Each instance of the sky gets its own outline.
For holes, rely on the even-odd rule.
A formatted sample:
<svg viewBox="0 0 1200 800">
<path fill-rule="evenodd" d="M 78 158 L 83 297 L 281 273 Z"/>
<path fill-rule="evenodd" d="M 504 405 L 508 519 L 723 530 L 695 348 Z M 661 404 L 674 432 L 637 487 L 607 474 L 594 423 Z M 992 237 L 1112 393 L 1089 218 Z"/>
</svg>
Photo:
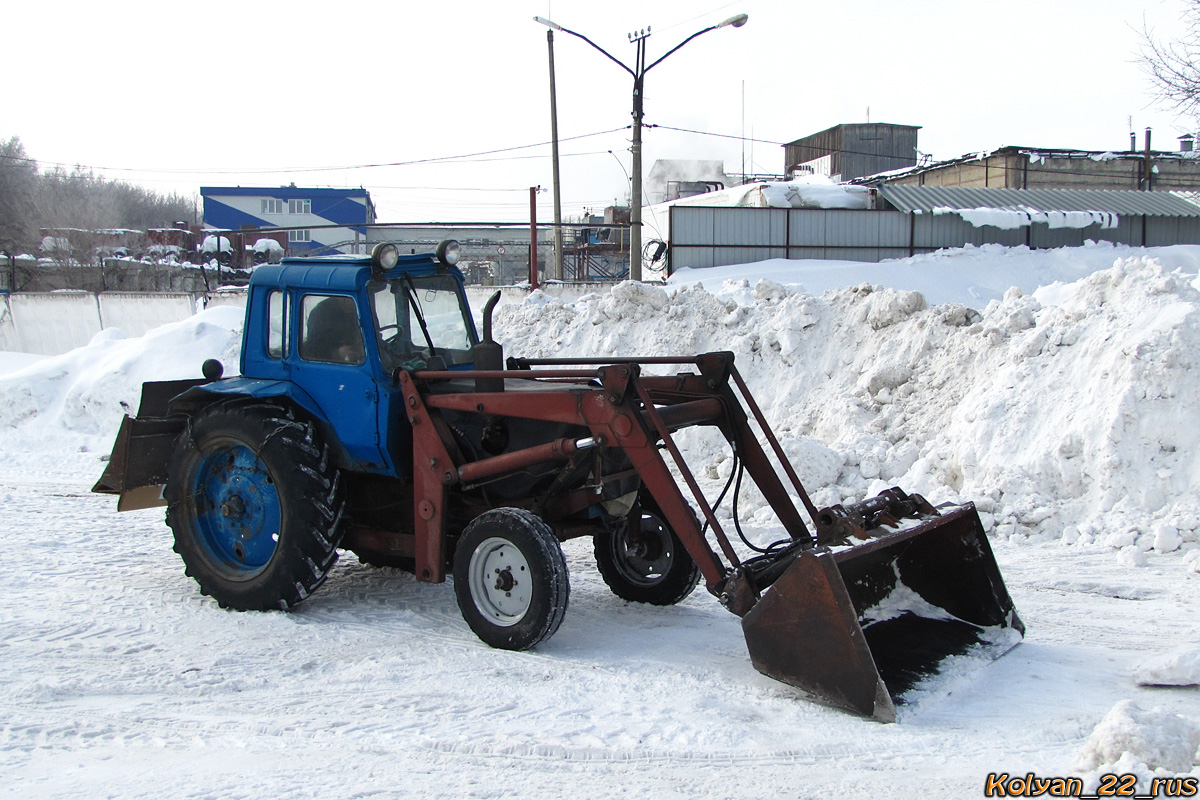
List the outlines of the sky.
<svg viewBox="0 0 1200 800">
<path fill-rule="evenodd" d="M 870 121 L 922 126 L 917 148 L 938 160 L 1007 145 L 1113 150 L 1128 148 L 1129 132 L 1152 127 L 1156 149 L 1177 149 L 1176 137 L 1197 125 L 1153 103 L 1151 84 L 1136 61 L 1145 25 L 1168 38 L 1180 34 L 1184 0 L 1018 0 L 964 3 L 954 0 L 799 2 L 792 0 L 611 0 L 603 3 L 572 0 L 451 0 L 426 4 L 347 1 L 336 4 L 214 0 L 198 7 L 134 1 L 82 5 L 54 1 L 18 4 L 6 11 L 6 45 L 6 62 L 37 65 L 6 85 L 0 140 L 16 135 L 42 167 L 84 165 L 106 176 L 191 196 L 202 186 L 279 186 L 366 187 L 376 202 L 380 222 L 527 220 L 530 186 L 544 187 L 537 197 L 539 219 L 552 218 L 547 29 L 532 19 L 541 15 L 584 35 L 628 65 L 635 55 L 628 33 L 649 29 L 648 56 L 653 61 L 693 33 L 741 12 L 750 15 L 745 27 L 710 30 L 653 68 L 646 77 L 645 124 L 644 172 L 659 158 L 723 160 L 727 172 L 779 173 L 783 168 L 782 144 L 838 124 Z M 596 211 L 628 197 L 632 77 L 580 39 L 559 32 L 554 39 L 563 215 Z"/>
</svg>

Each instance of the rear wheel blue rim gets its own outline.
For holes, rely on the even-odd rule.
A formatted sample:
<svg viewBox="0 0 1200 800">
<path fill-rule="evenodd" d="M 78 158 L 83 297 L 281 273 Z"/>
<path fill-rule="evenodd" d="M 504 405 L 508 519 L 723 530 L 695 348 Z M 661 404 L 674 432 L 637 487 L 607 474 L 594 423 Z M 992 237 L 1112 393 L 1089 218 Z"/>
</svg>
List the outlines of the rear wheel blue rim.
<svg viewBox="0 0 1200 800">
<path fill-rule="evenodd" d="M 195 527 L 200 544 L 212 563 L 233 578 L 250 578 L 264 570 L 277 549 L 281 530 L 281 506 L 276 485 L 265 464 L 253 450 L 238 441 L 217 445 L 208 451 L 194 473 L 191 488 L 196 510 Z"/>
</svg>

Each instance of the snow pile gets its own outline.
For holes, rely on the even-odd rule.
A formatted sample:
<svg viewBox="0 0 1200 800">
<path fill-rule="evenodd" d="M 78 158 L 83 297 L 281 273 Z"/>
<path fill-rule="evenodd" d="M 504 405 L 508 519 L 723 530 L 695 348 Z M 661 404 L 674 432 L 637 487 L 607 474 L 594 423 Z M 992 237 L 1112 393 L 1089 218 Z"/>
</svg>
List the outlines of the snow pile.
<svg viewBox="0 0 1200 800">
<path fill-rule="evenodd" d="M 1200 571 L 1200 377 L 1194 362 L 1200 350 L 1200 294 L 1195 287 L 1197 248 L 1142 249 L 1082 248 L 1050 254 L 1002 249 L 868 265 L 879 273 L 958 263 L 960 273 L 990 269 L 1044 285 L 1048 276 L 1085 276 L 1027 292 L 1014 288 L 979 311 L 962 302 L 931 304 L 921 292 L 862 284 L 814 295 L 768 279 L 727 281 L 717 290 L 691 283 L 667 288 L 628 282 L 566 304 L 543 294 L 496 310 L 496 331 L 509 356 L 685 355 L 729 349 L 818 506 L 863 499 L 893 485 L 924 494 L 934 503 L 975 501 L 985 526 L 995 537 L 1015 543 L 1038 541 L 1109 548 L 1131 569 L 1147 564 L 1147 553 L 1183 553 L 1182 563 Z M 198 376 L 204 358 L 218 357 L 231 369 L 236 359 L 242 311 L 219 307 L 132 341 L 108 330 L 82 349 L 0 377 L 0 426 L 94 438 L 85 445 L 106 448 L 123 412 L 136 410 L 142 381 Z M 724 440 L 707 428 L 680 434 L 695 471 L 704 479 L 722 482 L 734 467 Z M 744 487 L 738 509 L 740 519 L 769 528 L 776 523 L 755 489 Z M 1097 269 L 1102 258 L 1120 255 L 1108 269 Z"/>
<path fill-rule="evenodd" d="M 23 368 L 0 375 L 0 430 L 6 431 L 6 439 L 12 446 L 14 434 L 35 442 L 50 438 L 69 443 L 70 449 L 84 448 L 107 451 L 124 414 L 136 414 L 143 382 L 199 377 L 201 365 L 206 358 L 219 358 L 229 374 L 236 371 L 244 312 L 237 307 L 219 306 L 203 311 L 182 322 L 165 325 L 137 338 L 128 338 L 118 329 L 108 328 L 96 335 L 88 345 L 59 356 L 41 359 Z"/>
<path fill-rule="evenodd" d="M 0 376 L 28 367 L 42 360 L 44 356 L 32 354 L 4 351 L 0 351 Z"/>
<path fill-rule="evenodd" d="M 1139 685 L 1150 686 L 1200 686 L 1200 648 L 1193 646 L 1185 646 L 1144 660 L 1134 667 L 1134 679 Z"/>
<path fill-rule="evenodd" d="M 1200 381 L 1193 362 L 1200 349 L 1200 293 L 1192 286 L 1193 276 L 1170 270 L 1159 260 L 1141 255 L 1118 259 L 1112 267 L 1031 296 L 1013 289 L 978 313 L 963 304 L 930 305 L 916 292 L 861 286 L 829 291 L 819 298 L 769 280 L 728 282 L 716 295 L 695 284 L 668 290 L 630 283 L 572 305 L 508 306 L 498 310 L 497 327 L 508 354 L 535 357 L 578 355 L 679 355 L 726 349 L 735 351 L 739 367 L 818 505 L 857 500 L 896 484 L 936 502 L 975 500 L 986 526 L 1002 539 L 1104 545 L 1125 552 L 1131 565 L 1143 564 L 1145 551 L 1196 550 L 1200 532 L 1200 428 L 1191 423 L 1200 413 Z M 724 479 L 732 465 L 721 441 L 688 434 L 689 455 L 706 478 Z M 741 516 L 764 521 L 753 491 L 743 497 Z"/>
<path fill-rule="evenodd" d="M 1137 775 L 1142 790 L 1146 790 L 1151 779 L 1191 773 L 1199 776 L 1200 724 L 1179 715 L 1157 709 L 1146 711 L 1137 706 L 1132 700 L 1118 702 L 1096 727 L 1076 757 L 1074 768 L 1085 773 L 1085 788 L 1094 794 L 1100 776 L 1107 774 L 1126 775 Z"/>
</svg>

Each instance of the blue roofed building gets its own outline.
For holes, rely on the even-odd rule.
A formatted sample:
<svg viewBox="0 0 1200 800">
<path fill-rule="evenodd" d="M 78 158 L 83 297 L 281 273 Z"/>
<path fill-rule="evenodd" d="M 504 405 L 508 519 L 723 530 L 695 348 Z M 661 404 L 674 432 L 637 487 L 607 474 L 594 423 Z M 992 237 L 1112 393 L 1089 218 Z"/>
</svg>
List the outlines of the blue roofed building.
<svg viewBox="0 0 1200 800">
<path fill-rule="evenodd" d="M 209 230 L 246 231 L 263 228 L 287 230 L 288 255 L 298 255 L 335 252 L 352 253 L 366 252 L 367 226 L 375 223 L 375 209 L 368 191 L 361 189 L 304 188 L 292 185 L 284 187 L 201 187 L 204 227 Z"/>
</svg>

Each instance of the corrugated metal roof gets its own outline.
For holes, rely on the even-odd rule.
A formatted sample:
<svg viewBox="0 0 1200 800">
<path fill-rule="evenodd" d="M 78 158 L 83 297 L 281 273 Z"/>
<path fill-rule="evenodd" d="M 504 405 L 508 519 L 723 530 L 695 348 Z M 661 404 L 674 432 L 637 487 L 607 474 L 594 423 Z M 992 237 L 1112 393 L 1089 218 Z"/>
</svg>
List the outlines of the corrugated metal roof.
<svg viewBox="0 0 1200 800">
<path fill-rule="evenodd" d="M 1122 215 L 1181 217 L 1200 217 L 1200 206 L 1170 192 L 1153 192 L 1110 190 L 1036 189 L 995 189 L 885 184 L 879 187 L 879 195 L 898 210 L 906 212 L 918 211 L 930 213 L 936 208 L 975 209 L 981 208 L 1046 212 L 1062 211 L 1104 212 Z"/>
</svg>

